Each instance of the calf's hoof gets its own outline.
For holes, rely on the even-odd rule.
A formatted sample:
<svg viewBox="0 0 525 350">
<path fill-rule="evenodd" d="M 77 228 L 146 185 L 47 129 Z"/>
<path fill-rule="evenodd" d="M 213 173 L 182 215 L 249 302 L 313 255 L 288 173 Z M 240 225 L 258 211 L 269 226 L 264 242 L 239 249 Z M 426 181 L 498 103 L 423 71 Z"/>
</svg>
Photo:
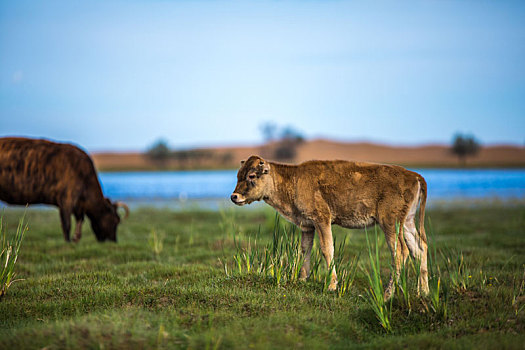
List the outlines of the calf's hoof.
<svg viewBox="0 0 525 350">
<path fill-rule="evenodd" d="M 306 281 L 309 276 L 309 275 L 306 271 L 302 270 L 300 273 L 299 280 L 302 281 Z"/>
</svg>

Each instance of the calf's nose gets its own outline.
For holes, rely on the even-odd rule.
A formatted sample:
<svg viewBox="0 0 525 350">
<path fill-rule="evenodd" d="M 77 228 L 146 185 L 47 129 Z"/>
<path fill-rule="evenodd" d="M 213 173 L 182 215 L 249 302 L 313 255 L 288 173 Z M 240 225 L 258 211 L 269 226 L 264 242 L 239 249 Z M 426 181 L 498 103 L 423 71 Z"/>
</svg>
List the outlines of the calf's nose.
<svg viewBox="0 0 525 350">
<path fill-rule="evenodd" d="M 237 194 L 233 193 L 235 194 L 230 195 L 232 196 L 230 197 L 232 202 L 236 202 L 238 197 Z"/>
</svg>

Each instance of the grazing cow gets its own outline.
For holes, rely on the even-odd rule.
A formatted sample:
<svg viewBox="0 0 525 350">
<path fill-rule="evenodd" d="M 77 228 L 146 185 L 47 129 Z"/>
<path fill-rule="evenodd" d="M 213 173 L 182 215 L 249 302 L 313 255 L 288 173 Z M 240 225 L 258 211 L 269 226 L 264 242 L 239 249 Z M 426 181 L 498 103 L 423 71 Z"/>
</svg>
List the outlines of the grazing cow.
<svg viewBox="0 0 525 350">
<path fill-rule="evenodd" d="M 126 212 L 126 218 L 129 213 L 128 207 L 122 202 L 113 203 L 103 195 L 92 160 L 85 152 L 73 145 L 53 142 L 45 140 L 21 138 L 0 138 L 0 199 L 10 204 L 26 205 L 31 204 L 45 204 L 54 205 L 59 208 L 62 227 L 65 240 L 69 242 L 70 238 L 71 214 L 75 216 L 77 222 L 74 239 L 76 243 L 81 237 L 81 228 L 85 214 L 90 219 L 91 225 L 98 241 L 110 240 L 116 242 L 116 232 L 120 219 L 117 211 L 117 207 L 123 207 Z"/>
<path fill-rule="evenodd" d="M 230 199 L 238 206 L 262 200 L 273 207 L 284 217 L 302 230 L 301 246 L 305 259 L 301 272 L 301 279 L 307 279 L 310 268 L 310 256 L 315 230 L 319 236 L 321 249 L 328 266 L 332 263 L 334 250 L 331 225 L 335 224 L 348 228 L 364 228 L 379 224 L 385 234 L 386 240 L 391 251 L 395 267 L 384 296 L 386 300 L 392 296 L 394 278 L 399 276 L 401 265 L 404 264 L 409 254 L 420 261 L 420 278 L 417 286 L 424 294 L 428 294 L 427 251 L 427 243 L 424 225 L 424 215 L 427 193 L 427 184 L 421 175 L 398 166 L 344 161 L 310 161 L 297 165 L 288 165 L 269 162 L 257 156 L 252 156 L 242 163 L 237 175 L 237 185 Z M 337 274 L 333 267 L 329 290 L 335 290 L 337 286 Z M 419 222 L 419 233 L 416 228 L 415 219 L 418 203 L 420 203 Z M 396 235 L 396 224 L 400 227 L 400 233 Z"/>
</svg>

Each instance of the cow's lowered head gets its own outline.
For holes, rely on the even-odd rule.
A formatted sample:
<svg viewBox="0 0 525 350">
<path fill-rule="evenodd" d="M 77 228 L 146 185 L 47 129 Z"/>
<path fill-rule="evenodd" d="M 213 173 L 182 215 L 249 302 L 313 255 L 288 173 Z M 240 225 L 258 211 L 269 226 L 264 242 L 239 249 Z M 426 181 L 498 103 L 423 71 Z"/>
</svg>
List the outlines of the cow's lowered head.
<svg viewBox="0 0 525 350">
<path fill-rule="evenodd" d="M 271 171 L 270 164 L 260 157 L 256 156 L 252 156 L 246 160 L 241 162 L 241 167 L 238 172 L 237 177 L 237 184 L 233 194 L 230 196 L 233 203 L 240 206 L 264 199 L 268 196 L 272 188 L 273 182 L 270 172 Z"/>
<path fill-rule="evenodd" d="M 116 235 L 117 227 L 121 220 L 117 211 L 119 207 L 123 208 L 125 210 L 125 214 L 124 218 L 127 218 L 129 214 L 129 207 L 124 203 L 119 201 L 115 202 L 112 202 L 106 197 L 101 207 L 95 214 L 88 215 L 90 218 L 92 228 L 98 241 L 103 241 L 108 240 L 116 242 Z"/>
</svg>

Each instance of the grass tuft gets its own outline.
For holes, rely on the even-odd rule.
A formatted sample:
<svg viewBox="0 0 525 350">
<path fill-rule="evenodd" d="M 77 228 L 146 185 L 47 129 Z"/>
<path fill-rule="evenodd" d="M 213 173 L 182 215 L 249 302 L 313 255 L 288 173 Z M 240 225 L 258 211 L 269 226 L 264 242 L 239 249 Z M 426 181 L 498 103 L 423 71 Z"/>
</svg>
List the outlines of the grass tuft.
<svg viewBox="0 0 525 350">
<path fill-rule="evenodd" d="M 24 224 L 24 215 L 20 220 L 15 233 L 11 239 L 8 238 L 7 226 L 4 222 L 3 215 L 0 218 L 0 265 L 0 299 L 4 296 L 9 288 L 16 281 L 15 265 L 17 261 L 22 241 L 25 233 L 28 229 L 27 224 Z"/>
<path fill-rule="evenodd" d="M 153 229 L 152 229 L 149 236 L 148 242 L 149 246 L 154 254 L 156 260 L 157 259 L 158 259 L 161 252 L 162 252 L 163 248 L 163 243 L 165 236 L 164 232 L 158 232 L 157 230 Z"/>
<path fill-rule="evenodd" d="M 280 286 L 285 283 L 299 281 L 300 273 L 304 263 L 304 258 L 301 247 L 301 237 L 295 225 L 283 226 L 280 222 L 280 216 L 276 213 L 270 242 L 265 245 L 258 244 L 261 234 L 261 229 L 260 225 L 254 240 L 248 238 L 247 242 L 234 237 L 236 251 L 231 259 L 225 258 L 220 260 L 226 275 L 230 276 L 234 273 L 242 275 L 251 273 L 269 278 L 275 285 Z M 331 279 L 331 272 L 334 265 L 339 274 L 339 282 L 336 295 L 342 297 L 347 293 L 353 284 L 358 264 L 359 255 L 349 260 L 343 258 L 346 254 L 346 237 L 340 244 L 336 244 L 335 239 L 333 244 L 337 247 L 331 267 L 324 269 L 324 256 L 320 253 L 315 241 L 312 249 L 310 275 L 310 280 L 323 283 L 323 292 L 327 292 Z"/>
<path fill-rule="evenodd" d="M 392 298 L 388 301 L 384 301 L 384 290 L 380 272 L 381 266 L 379 255 L 379 242 L 376 225 L 374 230 L 375 236 L 374 235 L 375 240 L 373 245 L 371 244 L 367 230 L 365 230 L 367 247 L 369 269 L 363 268 L 368 284 L 363 297 L 364 299 L 374 312 L 378 321 L 385 331 L 389 333 L 392 332 L 391 320 L 392 308 Z"/>
<path fill-rule="evenodd" d="M 247 242 L 234 236 L 234 242 L 236 251 L 233 257 L 233 264 L 229 263 L 227 258 L 223 260 L 224 270 L 228 276 L 228 271 L 235 272 L 239 275 L 254 273 L 268 277 L 273 281 L 275 285 L 280 285 L 287 282 L 299 280 L 300 271 L 304 263 L 304 258 L 301 251 L 300 238 L 295 227 L 291 225 L 287 228 L 281 229 L 279 222 L 279 216 L 276 215 L 274 229 L 272 233 L 272 240 L 267 244 L 262 246 L 257 242 L 260 235 L 260 226 L 253 242 L 250 236 Z"/>
</svg>

